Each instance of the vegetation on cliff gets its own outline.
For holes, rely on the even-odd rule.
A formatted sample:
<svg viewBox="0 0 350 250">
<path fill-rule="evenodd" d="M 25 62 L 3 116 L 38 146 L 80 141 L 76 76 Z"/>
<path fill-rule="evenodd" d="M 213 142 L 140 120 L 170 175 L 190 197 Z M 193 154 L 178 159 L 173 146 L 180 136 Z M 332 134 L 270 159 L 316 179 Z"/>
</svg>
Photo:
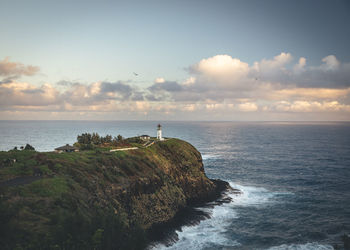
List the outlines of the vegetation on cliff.
<svg viewBox="0 0 350 250">
<path fill-rule="evenodd" d="M 176 139 L 158 142 L 149 147 L 136 150 L 111 152 L 106 147 L 96 147 L 91 150 L 71 153 L 38 152 L 30 150 L 23 151 L 13 150 L 6 152 L 0 152 L 0 245 L 5 249 L 143 249 L 148 241 L 148 233 L 152 227 L 169 221 L 182 209 L 191 203 L 210 200 L 217 194 L 217 185 L 205 176 L 200 153 L 189 143 Z"/>
</svg>

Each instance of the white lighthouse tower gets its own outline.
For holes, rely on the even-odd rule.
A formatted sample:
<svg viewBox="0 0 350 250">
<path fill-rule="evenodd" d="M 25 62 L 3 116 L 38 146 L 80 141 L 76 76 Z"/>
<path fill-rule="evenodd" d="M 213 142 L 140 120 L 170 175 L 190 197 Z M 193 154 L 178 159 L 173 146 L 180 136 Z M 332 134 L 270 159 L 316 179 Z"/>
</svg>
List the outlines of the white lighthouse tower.
<svg viewBox="0 0 350 250">
<path fill-rule="evenodd" d="M 157 139 L 161 141 L 165 140 L 164 139 L 162 136 L 162 132 L 161 127 L 163 127 L 159 124 L 158 123 L 157 130 Z"/>
</svg>

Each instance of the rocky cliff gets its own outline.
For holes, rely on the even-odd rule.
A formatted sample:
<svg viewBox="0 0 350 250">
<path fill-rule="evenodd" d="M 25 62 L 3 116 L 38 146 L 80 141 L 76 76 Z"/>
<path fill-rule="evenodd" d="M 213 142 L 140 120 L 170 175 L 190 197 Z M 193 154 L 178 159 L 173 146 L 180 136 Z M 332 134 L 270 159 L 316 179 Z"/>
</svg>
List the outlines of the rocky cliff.
<svg viewBox="0 0 350 250">
<path fill-rule="evenodd" d="M 86 151 L 70 153 L 43 153 L 32 151 L 18 151 L 0 152 L 0 245 L 5 249 L 143 249 L 149 240 L 149 232 L 158 225 L 165 225 L 181 211 L 190 205 L 197 204 L 216 199 L 227 186 L 226 183 L 208 179 L 205 174 L 200 153 L 189 143 L 176 139 L 158 142 L 149 147 L 135 150 L 111 152 L 102 148 Z"/>
</svg>

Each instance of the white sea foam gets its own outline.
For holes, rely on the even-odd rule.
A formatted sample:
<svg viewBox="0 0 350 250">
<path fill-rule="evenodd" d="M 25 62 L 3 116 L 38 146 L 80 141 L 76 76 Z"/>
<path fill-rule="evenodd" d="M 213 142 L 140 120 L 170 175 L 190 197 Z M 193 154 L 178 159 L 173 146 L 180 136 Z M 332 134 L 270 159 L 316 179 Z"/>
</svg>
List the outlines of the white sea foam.
<svg viewBox="0 0 350 250">
<path fill-rule="evenodd" d="M 158 245 L 153 249 L 201 249 L 212 245 L 231 246 L 239 245 L 239 243 L 226 237 L 225 233 L 225 229 L 234 218 L 238 218 L 236 212 L 230 208 L 231 204 L 224 204 L 210 209 L 206 208 L 198 208 L 201 210 L 208 212 L 212 214 L 211 218 L 206 220 L 201 221 L 198 225 L 194 226 L 186 226 L 182 227 L 182 231 L 177 231 L 179 239 L 175 244 L 169 247 L 162 245 Z"/>
<path fill-rule="evenodd" d="M 331 250 L 335 249 L 333 247 L 329 245 L 325 245 L 314 242 L 315 243 L 297 244 L 289 244 L 291 245 L 284 244 L 279 246 L 275 246 L 268 249 L 269 250 Z"/>
<path fill-rule="evenodd" d="M 202 154 L 202 159 L 205 160 L 219 158 L 220 156 L 221 155 L 209 154 Z"/>
<path fill-rule="evenodd" d="M 276 195 L 264 188 L 255 187 L 249 186 L 245 186 L 230 182 L 230 184 L 232 188 L 240 190 L 242 194 L 238 196 L 230 195 L 233 200 L 233 206 L 251 206 L 260 205 L 268 202 Z"/>
<path fill-rule="evenodd" d="M 273 192 L 261 187 L 246 186 L 231 182 L 229 182 L 229 183 L 232 188 L 240 190 L 243 193 L 239 196 L 235 195 L 230 195 L 233 201 L 233 206 L 237 207 L 240 206 L 257 206 L 270 203 L 279 200 L 276 198 L 280 196 L 293 195 L 293 193 L 289 192 Z"/>
<path fill-rule="evenodd" d="M 192 226 L 186 226 L 182 227 L 182 231 L 177 231 L 179 239 L 175 244 L 169 247 L 160 244 L 155 246 L 154 249 L 203 249 L 203 248 L 219 246 L 224 247 L 237 246 L 241 244 L 237 241 L 231 238 L 226 233 L 228 228 L 234 219 L 238 219 L 239 215 L 236 210 L 237 207 L 246 206 L 254 206 L 263 204 L 271 201 L 276 194 L 269 191 L 263 188 L 249 186 L 245 186 L 233 183 L 229 183 L 233 188 L 241 190 L 241 195 L 233 192 L 227 194 L 232 198 L 232 202 L 218 205 L 213 208 L 198 208 L 198 209 L 211 213 L 211 218 L 201 221 L 198 225 Z"/>
</svg>

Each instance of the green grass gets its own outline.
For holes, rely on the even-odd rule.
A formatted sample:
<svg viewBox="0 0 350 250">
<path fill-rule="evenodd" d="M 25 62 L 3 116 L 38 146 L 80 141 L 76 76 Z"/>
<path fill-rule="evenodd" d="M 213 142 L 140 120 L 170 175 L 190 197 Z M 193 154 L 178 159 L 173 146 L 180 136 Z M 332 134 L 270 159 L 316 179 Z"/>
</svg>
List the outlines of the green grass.
<svg viewBox="0 0 350 250">
<path fill-rule="evenodd" d="M 43 197 L 51 197 L 56 198 L 69 191 L 69 187 L 68 187 L 66 179 L 61 177 L 55 177 L 53 178 L 47 178 L 36 181 L 28 185 L 26 185 L 24 189 L 26 189 L 28 195 L 32 195 L 36 196 L 37 195 Z"/>
</svg>

